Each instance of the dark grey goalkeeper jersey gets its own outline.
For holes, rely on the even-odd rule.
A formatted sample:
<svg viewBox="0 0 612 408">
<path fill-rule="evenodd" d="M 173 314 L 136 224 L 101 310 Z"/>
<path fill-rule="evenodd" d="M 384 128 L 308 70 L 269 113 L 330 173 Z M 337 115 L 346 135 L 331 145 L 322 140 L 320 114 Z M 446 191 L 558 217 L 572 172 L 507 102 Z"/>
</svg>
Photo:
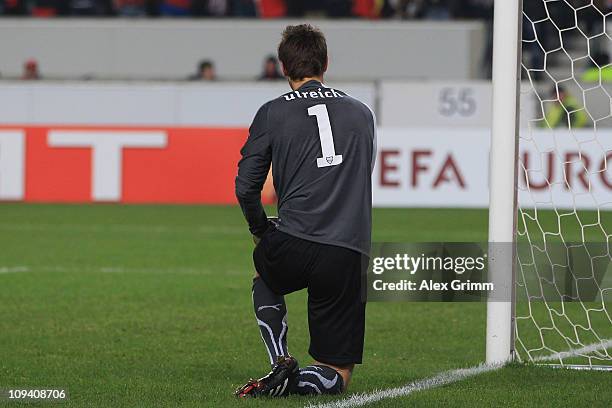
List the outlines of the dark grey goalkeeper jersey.
<svg viewBox="0 0 612 408">
<path fill-rule="evenodd" d="M 278 197 L 279 231 L 307 240 L 349 248 L 369 255 L 371 236 L 371 209 L 372 197 L 371 172 L 374 164 L 376 145 L 375 118 L 370 109 L 364 104 L 341 91 L 326 87 L 317 81 L 309 81 L 297 90 L 283 95 L 263 105 L 257 113 L 249 130 L 249 137 L 242 150 L 236 182 L 236 194 L 252 234 L 259 236 L 267 229 L 267 218 L 261 203 L 261 191 L 271 164 L 274 184 Z"/>
</svg>

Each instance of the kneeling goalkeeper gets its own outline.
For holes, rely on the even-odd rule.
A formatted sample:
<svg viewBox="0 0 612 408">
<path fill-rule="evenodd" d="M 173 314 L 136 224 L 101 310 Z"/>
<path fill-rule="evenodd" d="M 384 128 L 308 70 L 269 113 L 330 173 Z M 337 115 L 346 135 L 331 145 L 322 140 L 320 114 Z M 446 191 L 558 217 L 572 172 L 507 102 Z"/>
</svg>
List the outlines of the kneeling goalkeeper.
<svg viewBox="0 0 612 408">
<path fill-rule="evenodd" d="M 337 394 L 347 389 L 354 366 L 362 361 L 365 324 L 365 303 L 362 294 L 362 271 L 367 265 L 371 236 L 371 177 L 376 147 L 374 115 L 367 106 L 341 91 L 324 85 L 323 78 L 328 62 L 326 41 L 321 31 L 309 25 L 298 25 L 285 28 L 278 50 L 279 59 L 292 91 L 264 104 L 256 114 L 243 149 L 236 180 L 236 194 L 256 244 L 253 256 L 256 272 L 252 291 L 255 314 L 272 366 L 271 372 L 258 380 L 252 380 L 236 391 L 238 397 L 281 396 L 292 394 Z M 288 353 L 287 342 L 288 326 L 284 295 L 303 289 L 308 289 L 309 353 L 316 361 L 311 365 L 299 369 L 298 362 Z M 268 219 L 261 203 L 261 191 L 271 165 L 278 199 L 278 219 Z"/>
</svg>

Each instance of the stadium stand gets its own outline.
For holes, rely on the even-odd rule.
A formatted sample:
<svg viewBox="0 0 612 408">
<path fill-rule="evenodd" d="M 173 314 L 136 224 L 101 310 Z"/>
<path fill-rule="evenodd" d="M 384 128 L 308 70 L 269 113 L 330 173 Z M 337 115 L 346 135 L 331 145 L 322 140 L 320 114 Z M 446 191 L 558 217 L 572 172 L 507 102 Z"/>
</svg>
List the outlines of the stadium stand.
<svg viewBox="0 0 612 408">
<path fill-rule="evenodd" d="M 303 0 L 116 0 L 1 0 L 0 5 L 0 15 L 45 17 L 64 16 L 84 17 L 101 16 L 142 17 L 253 17 L 267 18 L 286 17 L 301 17 L 313 15 L 340 18 L 354 17 L 367 18 L 389 18 L 446 20 L 456 18 L 490 18 L 492 0 Z"/>
</svg>

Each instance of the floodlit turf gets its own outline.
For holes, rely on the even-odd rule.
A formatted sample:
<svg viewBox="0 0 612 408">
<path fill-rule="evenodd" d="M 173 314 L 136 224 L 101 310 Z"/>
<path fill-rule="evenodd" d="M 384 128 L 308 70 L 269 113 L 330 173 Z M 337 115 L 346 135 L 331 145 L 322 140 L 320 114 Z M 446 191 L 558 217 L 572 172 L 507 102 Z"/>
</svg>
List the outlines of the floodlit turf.
<svg viewBox="0 0 612 408">
<path fill-rule="evenodd" d="M 0 206 L 0 388 L 36 388 L 63 387 L 69 390 L 70 402 L 62 406 L 141 407 L 166 406 L 218 407 L 301 406 L 315 400 L 295 397 L 282 400 L 235 401 L 232 390 L 250 377 L 265 374 L 268 359 L 252 316 L 250 297 L 252 243 L 237 207 L 77 205 L 34 205 L 4 204 Z M 478 364 L 484 359 L 485 305 L 478 303 L 375 303 L 368 305 L 365 364 L 356 370 L 350 393 L 400 386 L 446 370 Z M 564 371 L 521 366 L 514 366 L 446 386 L 371 405 L 377 407 L 428 406 L 609 406 L 612 399 L 612 373 Z M 378 209 L 374 215 L 374 239 L 380 241 L 485 241 L 487 224 L 485 210 L 410 210 Z M 303 364 L 310 361 L 305 352 L 308 341 L 304 293 L 288 296 L 290 350 Z"/>
</svg>

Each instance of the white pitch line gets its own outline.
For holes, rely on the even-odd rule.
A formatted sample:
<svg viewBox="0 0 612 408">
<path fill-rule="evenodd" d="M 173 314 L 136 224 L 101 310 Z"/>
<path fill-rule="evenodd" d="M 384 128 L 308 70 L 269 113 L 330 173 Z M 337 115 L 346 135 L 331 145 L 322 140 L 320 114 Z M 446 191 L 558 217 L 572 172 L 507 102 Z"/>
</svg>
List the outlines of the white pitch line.
<svg viewBox="0 0 612 408">
<path fill-rule="evenodd" d="M 560 360 L 567 358 L 578 356 L 583 356 L 590 353 L 601 350 L 605 350 L 612 347 L 612 339 L 608 339 L 606 340 L 602 340 L 602 342 L 595 343 L 576 349 L 560 352 L 554 353 L 550 355 L 546 356 L 539 356 L 532 359 L 533 362 L 538 362 Z"/>
<path fill-rule="evenodd" d="M 362 406 L 382 400 L 406 396 L 416 392 L 430 389 L 442 386 L 456 382 L 484 373 L 494 371 L 503 367 L 503 365 L 490 365 L 482 364 L 474 367 L 446 371 L 438 374 L 432 377 L 412 382 L 404 386 L 382 390 L 375 391 L 371 393 L 356 394 L 341 400 L 320 404 L 309 404 L 305 406 L 308 408 L 349 408 Z M 548 361 L 585 354 L 612 347 L 612 339 L 609 339 L 580 348 L 552 354 L 548 356 L 537 357 L 537 361 Z"/>
<path fill-rule="evenodd" d="M 245 229 L 241 226 L 234 226 L 212 227 L 204 225 L 194 226 L 145 225 L 104 224 L 22 224 L 0 223 L 0 231 L 40 232 L 54 232 L 61 231 L 80 232 L 125 233 L 157 233 L 161 234 L 168 233 L 186 233 L 224 235 L 244 236 Z"/>
<path fill-rule="evenodd" d="M 4 266 L 5 267 L 0 267 L 0 274 L 18 273 L 23 272 L 28 272 L 29 268 L 25 266 L 14 266 L 10 267 Z"/>
<path fill-rule="evenodd" d="M 230 276 L 246 276 L 244 270 L 216 270 L 206 267 L 170 267 L 166 268 L 152 267 L 137 267 L 115 266 L 93 266 L 89 265 L 75 266 L 70 266 L 53 265 L 49 266 L 37 266 L 33 267 L 27 266 L 0 266 L 0 274 L 5 274 L 23 272 L 60 272 L 106 273 L 129 274 L 169 274 L 192 275 L 209 275 L 215 273 L 221 273 Z"/>
<path fill-rule="evenodd" d="M 308 405 L 309 408 L 346 408 L 362 406 L 385 399 L 401 397 L 406 396 L 415 392 L 434 388 L 456 382 L 483 373 L 493 371 L 499 369 L 502 365 L 487 365 L 483 364 L 473 367 L 446 371 L 438 374 L 432 377 L 412 382 L 404 386 L 390 389 L 376 391 L 372 393 L 356 394 L 342 400 L 316 405 Z"/>
</svg>

